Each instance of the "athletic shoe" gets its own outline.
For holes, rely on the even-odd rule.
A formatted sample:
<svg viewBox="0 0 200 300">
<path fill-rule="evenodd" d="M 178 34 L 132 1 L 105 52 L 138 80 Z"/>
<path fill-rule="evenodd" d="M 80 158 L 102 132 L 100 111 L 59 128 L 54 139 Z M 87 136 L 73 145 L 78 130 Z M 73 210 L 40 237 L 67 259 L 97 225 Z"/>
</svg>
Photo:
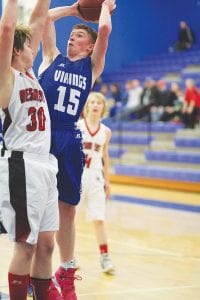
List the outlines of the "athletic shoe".
<svg viewBox="0 0 200 300">
<path fill-rule="evenodd" d="M 76 269 L 74 268 L 69 268 L 66 270 L 63 268 L 61 267 L 56 271 L 55 276 L 56 281 L 59 286 L 60 287 L 62 296 L 64 300 L 77 300 L 77 296 L 76 295 L 74 281 L 75 279 L 79 280 L 83 279 L 78 275 L 76 277 L 75 273 Z"/>
<path fill-rule="evenodd" d="M 50 300 L 63 300 L 63 298 L 56 287 L 53 281 L 51 279 L 50 287 L 49 285 L 48 295 L 47 299 Z"/>
<path fill-rule="evenodd" d="M 73 268 L 76 268 L 74 269 L 79 270 L 80 269 L 80 265 L 78 261 L 75 259 L 74 260 L 74 264 Z"/>
<path fill-rule="evenodd" d="M 103 272 L 111 275 L 114 275 L 115 271 L 114 267 L 110 258 L 108 254 L 107 253 L 103 253 L 102 255 L 101 253 L 100 260 L 100 261 Z"/>
<path fill-rule="evenodd" d="M 61 295 L 55 285 L 51 279 L 50 287 L 49 285 L 49 287 L 47 299 L 50 300 L 63 300 L 63 299 Z M 31 284 L 29 284 L 28 289 L 28 297 L 33 297 L 33 292 Z"/>
</svg>

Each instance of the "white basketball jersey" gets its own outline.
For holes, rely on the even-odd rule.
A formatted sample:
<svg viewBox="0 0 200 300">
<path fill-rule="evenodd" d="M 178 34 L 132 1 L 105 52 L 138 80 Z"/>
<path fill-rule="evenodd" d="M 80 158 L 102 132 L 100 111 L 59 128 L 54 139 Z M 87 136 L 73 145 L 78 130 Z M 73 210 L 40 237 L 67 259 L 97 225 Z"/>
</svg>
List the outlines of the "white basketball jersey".
<svg viewBox="0 0 200 300">
<path fill-rule="evenodd" d="M 103 167 L 102 159 L 103 157 L 103 147 L 106 141 L 106 127 L 105 125 L 100 123 L 98 129 L 95 133 L 91 133 L 87 125 L 86 121 L 83 119 L 78 122 L 80 130 L 82 131 L 83 141 L 83 149 L 86 156 L 86 161 L 85 168 L 102 169 Z"/>
<path fill-rule="evenodd" d="M 7 150 L 15 150 L 33 153 L 46 154 L 50 152 L 50 121 L 48 109 L 45 97 L 42 89 L 34 75 L 32 70 L 25 75 L 18 71 L 14 70 L 15 77 L 13 90 L 9 104 L 7 109 L 2 109 L 1 113 L 4 144 Z"/>
</svg>

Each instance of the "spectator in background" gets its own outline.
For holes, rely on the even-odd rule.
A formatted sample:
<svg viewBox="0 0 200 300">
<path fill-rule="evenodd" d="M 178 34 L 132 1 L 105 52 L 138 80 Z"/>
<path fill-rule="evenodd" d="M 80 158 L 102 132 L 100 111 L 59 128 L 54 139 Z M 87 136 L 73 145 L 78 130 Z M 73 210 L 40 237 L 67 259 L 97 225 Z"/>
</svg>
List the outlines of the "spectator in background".
<svg viewBox="0 0 200 300">
<path fill-rule="evenodd" d="M 111 94 L 111 98 L 109 99 L 113 101 L 113 105 L 110 109 L 110 113 L 109 111 L 110 117 L 115 117 L 119 109 L 121 108 L 122 104 L 122 96 L 119 84 L 117 83 L 111 83 L 110 88 Z"/>
<path fill-rule="evenodd" d="M 142 88 L 139 80 L 136 79 L 132 80 L 127 80 L 125 84 L 125 88 L 126 92 L 125 101 L 126 103 L 121 109 L 116 116 L 123 120 L 128 120 L 134 118 L 134 116 L 136 116 L 138 111 L 140 111 L 141 107 L 140 99 L 142 91 Z"/>
<path fill-rule="evenodd" d="M 173 122 L 178 123 L 181 121 L 181 110 L 183 105 L 184 99 L 184 93 L 180 86 L 177 82 L 172 82 L 171 85 L 171 90 L 175 93 L 176 97 L 174 109 L 174 113 Z"/>
<path fill-rule="evenodd" d="M 128 90 L 128 94 L 126 106 L 127 109 L 134 110 L 140 105 L 140 99 L 142 92 L 143 89 L 142 88 L 139 80 L 135 79 L 130 81 L 130 89 Z"/>
<path fill-rule="evenodd" d="M 165 81 L 164 80 L 160 80 L 157 82 L 157 86 L 160 93 L 160 106 L 157 107 L 157 120 L 162 121 L 167 121 L 171 120 L 174 116 L 175 110 L 175 101 L 177 98 L 175 92 L 170 89 L 168 89 Z"/>
<path fill-rule="evenodd" d="M 197 116 L 199 116 L 200 112 L 200 93 L 198 89 L 196 88 L 195 83 L 193 79 L 186 79 L 185 83 L 186 87 L 185 95 L 184 97 L 184 101 L 182 109 L 182 120 L 185 125 L 186 128 L 194 128 L 197 121 Z"/>
<path fill-rule="evenodd" d="M 102 83 L 101 87 L 99 92 L 103 94 L 106 99 L 110 98 L 110 92 L 108 87 L 106 83 Z"/>
<path fill-rule="evenodd" d="M 102 83 L 101 87 L 99 92 L 105 97 L 106 101 L 107 110 L 104 116 L 104 117 L 108 118 L 106 117 L 109 117 L 109 113 L 111 109 L 115 104 L 115 103 L 114 99 L 111 98 L 111 94 L 108 86 L 106 83 Z"/>
<path fill-rule="evenodd" d="M 99 92 L 103 83 L 102 80 L 101 76 L 100 78 L 99 76 L 94 83 L 93 87 L 92 88 L 93 91 L 95 91 Z"/>
<path fill-rule="evenodd" d="M 160 100 L 160 95 L 157 86 L 156 87 L 155 82 L 152 78 L 148 77 L 147 77 L 144 83 L 144 88 L 141 94 L 141 100 L 140 98 L 141 104 L 141 108 L 138 112 L 139 119 L 140 118 L 147 117 L 148 121 L 151 121 L 152 119 L 152 114 L 151 112 L 153 108 L 159 106 Z"/>
<path fill-rule="evenodd" d="M 180 24 L 180 26 L 178 34 L 178 40 L 175 46 L 175 50 L 179 51 L 183 51 L 189 49 L 190 49 L 194 42 L 194 35 L 191 29 L 187 24 L 185 21 L 181 21 Z"/>
</svg>

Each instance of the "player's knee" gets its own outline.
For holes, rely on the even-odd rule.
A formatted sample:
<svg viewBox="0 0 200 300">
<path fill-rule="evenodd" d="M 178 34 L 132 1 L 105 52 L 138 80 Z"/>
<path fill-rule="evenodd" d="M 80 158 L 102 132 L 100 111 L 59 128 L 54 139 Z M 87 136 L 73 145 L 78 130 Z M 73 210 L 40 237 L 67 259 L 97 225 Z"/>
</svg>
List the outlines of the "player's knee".
<svg viewBox="0 0 200 300">
<path fill-rule="evenodd" d="M 40 256 L 48 256 L 48 257 L 52 255 L 54 248 L 54 238 L 53 240 L 52 235 L 45 235 L 41 237 L 40 238 L 38 242 L 37 248 L 37 252 L 38 252 Z"/>
<path fill-rule="evenodd" d="M 76 210 L 76 206 L 69 204 L 67 204 L 65 203 L 60 210 L 60 216 L 63 216 L 63 218 L 67 218 L 69 220 L 73 221 L 75 217 Z"/>
<path fill-rule="evenodd" d="M 36 245 L 33 245 L 26 243 L 17 242 L 15 246 L 15 251 L 16 255 L 24 257 L 23 258 L 25 262 L 26 260 L 26 262 L 31 260 L 33 255 L 36 248 Z"/>
</svg>

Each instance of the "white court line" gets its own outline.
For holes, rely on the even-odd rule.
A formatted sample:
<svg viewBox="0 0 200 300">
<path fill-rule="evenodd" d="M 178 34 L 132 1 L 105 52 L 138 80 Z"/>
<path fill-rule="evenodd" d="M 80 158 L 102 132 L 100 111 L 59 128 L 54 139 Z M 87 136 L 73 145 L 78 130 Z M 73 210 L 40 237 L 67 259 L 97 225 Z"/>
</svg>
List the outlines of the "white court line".
<svg viewBox="0 0 200 300">
<path fill-rule="evenodd" d="M 124 246 L 131 248 L 132 248 L 145 251 L 154 252 L 170 256 L 173 256 L 179 258 L 184 258 L 188 256 L 186 256 L 180 253 L 168 251 L 162 250 L 157 248 L 143 247 L 124 242 L 117 241 L 109 238 L 109 242 L 112 243 L 119 245 Z M 83 237 L 88 239 L 92 239 L 96 240 L 96 239 L 93 235 L 81 233 L 77 233 L 78 236 Z M 196 259 L 194 260 L 198 260 L 200 259 L 200 255 L 199 257 L 193 257 L 189 256 L 189 258 Z"/>
<path fill-rule="evenodd" d="M 79 294 L 79 297 L 84 296 L 96 296 L 117 295 L 121 295 L 137 293 L 147 293 L 165 291 L 171 291 L 179 289 L 183 290 L 184 289 L 196 289 L 200 288 L 200 285 L 186 285 L 184 286 L 180 286 L 166 287 L 150 288 L 144 289 L 146 288 L 140 289 L 134 289 L 118 291 L 109 292 L 83 293 Z"/>
</svg>

